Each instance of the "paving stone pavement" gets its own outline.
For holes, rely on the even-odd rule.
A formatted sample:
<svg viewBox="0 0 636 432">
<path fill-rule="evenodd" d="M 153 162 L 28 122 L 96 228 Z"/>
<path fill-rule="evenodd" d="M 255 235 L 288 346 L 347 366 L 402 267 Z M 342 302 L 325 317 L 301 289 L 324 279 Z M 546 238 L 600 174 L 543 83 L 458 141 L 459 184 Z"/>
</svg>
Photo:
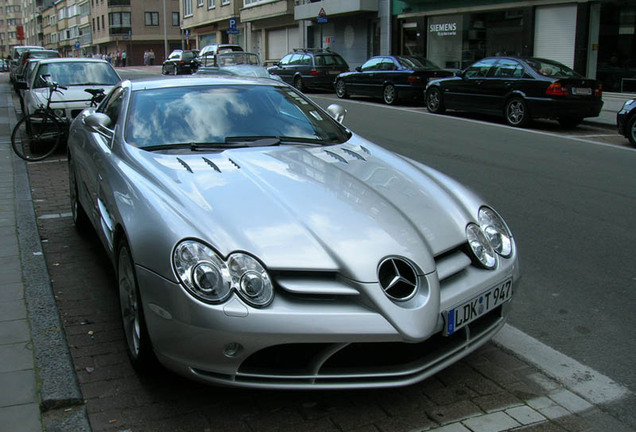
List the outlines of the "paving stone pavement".
<svg viewBox="0 0 636 432">
<path fill-rule="evenodd" d="M 69 211 L 67 167 L 64 152 L 48 160 L 28 165 L 28 175 L 39 236 L 46 261 L 46 267 L 72 361 L 74 378 L 79 384 L 83 400 L 70 408 L 87 417 L 92 431 L 140 432 L 145 431 L 273 431 L 396 432 L 400 431 L 477 432 L 515 431 L 542 432 L 626 432 L 635 430 L 606 411 L 605 407 L 591 403 L 539 369 L 495 343 L 489 343 L 461 361 L 419 384 L 403 388 L 357 391 L 273 391 L 218 388 L 192 382 L 162 370 L 144 375 L 135 374 L 127 358 L 119 318 L 119 309 L 114 274 L 94 234 L 79 235 L 73 226 Z M 0 371 L 0 416 L 4 403 L 20 403 L 19 394 L 4 387 Z M 3 211 L 0 215 L 0 235 L 3 241 L 17 234 L 5 220 Z M 29 345 L 5 343 L 0 338 L 0 364 L 5 365 L 2 348 L 12 351 Z M 22 418 L 39 421 L 38 400 L 24 406 L 32 410 Z M 2 292 L 18 292 L 21 283 L 7 284 L 1 271 Z M 58 424 L 48 430 L 71 431 L 79 430 L 75 427 Z M 15 307 L 0 295 L 0 312 Z M 15 265 L 16 255 L 5 257 L 0 253 L 3 265 Z M 12 322 L 25 319 L 17 307 Z M 0 336 L 6 332 L 5 319 L 0 322 Z M 11 197 L 4 193 L 0 211 Z M 17 293 L 9 302 L 24 302 Z M 8 429 L 0 417 L 0 432 Z M 3 151 L 0 161 L 12 158 Z M 17 381 L 28 382 L 27 376 L 20 376 Z M 5 189 L 0 182 L 0 194 Z"/>
</svg>

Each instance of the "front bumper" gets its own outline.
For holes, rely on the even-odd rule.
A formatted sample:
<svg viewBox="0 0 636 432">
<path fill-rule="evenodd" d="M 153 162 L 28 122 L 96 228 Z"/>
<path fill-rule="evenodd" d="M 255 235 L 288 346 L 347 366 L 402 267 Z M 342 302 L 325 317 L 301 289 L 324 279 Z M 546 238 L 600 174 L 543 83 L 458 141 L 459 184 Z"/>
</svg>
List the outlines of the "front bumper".
<svg viewBox="0 0 636 432">
<path fill-rule="evenodd" d="M 361 296 L 318 296 L 310 300 L 278 290 L 273 304 L 263 309 L 249 308 L 237 296 L 222 305 L 203 304 L 192 297 L 179 285 L 169 281 L 141 267 L 136 267 L 146 320 L 154 349 L 160 361 L 167 367 L 187 377 L 218 385 L 277 389 L 362 388 L 408 385 L 427 378 L 472 352 L 492 338 L 505 323 L 511 303 L 505 303 L 447 337 L 442 335 L 445 323 L 442 313 L 505 279 L 518 280 L 518 265 L 515 257 L 494 272 L 471 267 L 452 277 L 440 287 L 436 272 L 426 277 L 431 290 L 439 293 L 426 313 L 432 319 L 427 331 L 417 338 L 404 335 L 397 324 Z"/>
</svg>

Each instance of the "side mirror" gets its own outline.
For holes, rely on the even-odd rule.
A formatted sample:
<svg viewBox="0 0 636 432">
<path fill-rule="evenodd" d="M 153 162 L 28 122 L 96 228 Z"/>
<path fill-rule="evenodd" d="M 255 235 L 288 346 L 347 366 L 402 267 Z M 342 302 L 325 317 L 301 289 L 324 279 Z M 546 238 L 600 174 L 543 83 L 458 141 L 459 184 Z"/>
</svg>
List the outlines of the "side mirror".
<svg viewBox="0 0 636 432">
<path fill-rule="evenodd" d="M 345 108 L 340 105 L 336 104 L 332 104 L 327 107 L 327 111 L 334 119 L 340 123 L 342 123 L 347 112 Z"/>
<path fill-rule="evenodd" d="M 355 66 L 355 71 L 360 72 L 362 71 L 361 66 L 357 66 L 356 68 Z"/>
<path fill-rule="evenodd" d="M 19 90 L 24 90 L 28 89 L 28 85 L 27 85 L 26 81 L 16 81 L 16 85 Z"/>
<path fill-rule="evenodd" d="M 114 135 L 114 131 L 108 127 L 111 126 L 112 121 L 109 116 L 103 113 L 95 112 L 84 118 L 84 123 L 89 127 L 102 136 L 108 139 L 112 139 Z"/>
</svg>

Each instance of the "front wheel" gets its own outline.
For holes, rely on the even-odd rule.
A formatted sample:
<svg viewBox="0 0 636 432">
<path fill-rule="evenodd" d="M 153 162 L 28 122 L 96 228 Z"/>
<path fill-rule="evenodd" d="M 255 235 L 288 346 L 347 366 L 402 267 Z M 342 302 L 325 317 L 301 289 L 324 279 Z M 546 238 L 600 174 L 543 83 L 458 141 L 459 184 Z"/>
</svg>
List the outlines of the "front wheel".
<svg viewBox="0 0 636 432">
<path fill-rule="evenodd" d="M 432 87 L 425 93 L 426 104 L 428 111 L 435 114 L 443 114 L 445 111 L 445 107 L 443 101 L 441 90 L 437 87 Z"/>
<path fill-rule="evenodd" d="M 347 98 L 349 97 L 344 80 L 341 79 L 336 82 L 336 95 L 340 98 Z"/>
<path fill-rule="evenodd" d="M 167 75 L 168 73 L 166 68 L 164 64 L 162 67 L 161 73 L 163 74 L 161 75 Z"/>
<path fill-rule="evenodd" d="M 51 155 L 57 149 L 64 134 L 62 126 L 56 118 L 46 113 L 34 113 L 24 117 L 17 123 L 12 132 L 11 139 L 12 147 L 17 156 L 26 161 L 37 161 L 42 160 Z"/>
<path fill-rule="evenodd" d="M 140 372 L 148 372 L 154 369 L 157 363 L 152 347 L 146 325 L 141 298 L 135 272 L 134 264 L 128 244 L 123 240 L 118 249 L 117 271 L 120 305 L 123 328 L 126 339 L 128 354 L 133 367 Z"/>
<path fill-rule="evenodd" d="M 530 116 L 528 110 L 526 102 L 522 98 L 514 97 L 509 100 L 506 104 L 505 109 L 505 119 L 507 123 L 511 126 L 518 127 L 524 127 L 528 124 L 530 120 Z"/>
<path fill-rule="evenodd" d="M 384 87 L 383 94 L 383 98 L 384 102 L 388 105 L 392 105 L 396 104 L 398 99 L 397 95 L 397 91 L 394 85 L 390 84 L 388 84 Z"/>
<path fill-rule="evenodd" d="M 636 115 L 633 115 L 627 124 L 626 134 L 628 139 L 632 146 L 636 147 Z"/>
<path fill-rule="evenodd" d="M 302 78 L 303 77 L 298 76 L 294 78 L 293 84 L 296 89 L 302 92 L 303 90 L 304 92 L 305 88 Z"/>
<path fill-rule="evenodd" d="M 173 75 L 177 76 L 178 74 L 178 68 L 175 64 L 173 71 Z"/>
</svg>

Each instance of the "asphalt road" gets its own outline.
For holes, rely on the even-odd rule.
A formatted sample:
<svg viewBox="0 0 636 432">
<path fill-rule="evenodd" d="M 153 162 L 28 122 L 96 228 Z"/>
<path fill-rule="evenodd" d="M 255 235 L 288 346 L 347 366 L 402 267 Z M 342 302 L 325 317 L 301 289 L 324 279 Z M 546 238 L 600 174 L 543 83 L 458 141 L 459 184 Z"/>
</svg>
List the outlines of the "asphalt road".
<svg viewBox="0 0 636 432">
<path fill-rule="evenodd" d="M 511 324 L 559 351 L 608 376 L 631 389 L 636 391 L 636 376 L 633 365 L 636 354 L 636 339 L 628 335 L 636 323 L 636 267 L 634 219 L 636 212 L 636 150 L 623 145 L 625 140 L 608 130 L 585 125 L 570 131 L 561 130 L 555 122 L 541 122 L 526 130 L 509 128 L 496 119 L 482 119 L 471 116 L 437 116 L 415 107 L 389 108 L 377 103 L 337 101 L 349 110 L 344 123 L 359 134 L 392 150 L 430 165 L 468 185 L 489 201 L 504 217 L 513 231 L 521 256 L 522 280 L 517 293 Z M 324 106 L 335 102 L 330 95 L 311 95 Z"/>
</svg>

